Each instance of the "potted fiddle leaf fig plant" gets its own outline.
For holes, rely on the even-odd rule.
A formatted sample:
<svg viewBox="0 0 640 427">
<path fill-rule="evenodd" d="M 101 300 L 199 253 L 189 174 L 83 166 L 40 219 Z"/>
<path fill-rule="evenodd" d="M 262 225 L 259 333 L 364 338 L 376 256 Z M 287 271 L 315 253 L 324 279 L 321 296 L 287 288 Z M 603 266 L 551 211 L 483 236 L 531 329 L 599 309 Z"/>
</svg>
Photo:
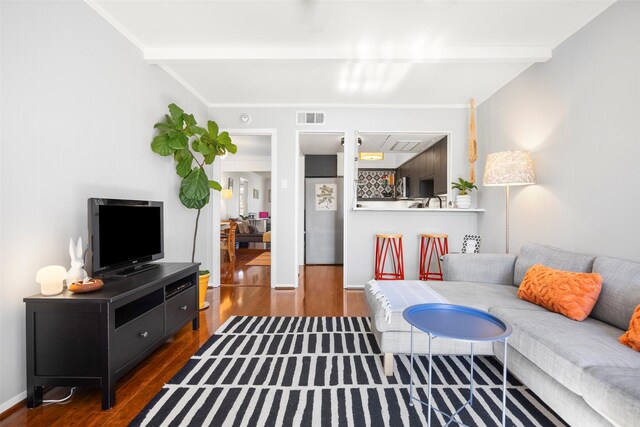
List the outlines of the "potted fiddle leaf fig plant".
<svg viewBox="0 0 640 427">
<path fill-rule="evenodd" d="M 470 194 L 473 189 L 477 190 L 477 186 L 470 182 L 463 179 L 464 178 L 459 178 L 458 182 L 452 182 L 452 189 L 457 189 L 458 193 L 456 197 L 456 206 L 462 209 L 466 209 L 470 208 L 471 204 L 471 198 Z"/>
<path fill-rule="evenodd" d="M 183 109 L 173 103 L 168 106 L 169 111 L 164 120 L 153 125 L 157 132 L 151 143 L 152 151 L 162 156 L 172 156 L 176 163 L 176 172 L 181 180 L 178 197 L 185 208 L 197 210 L 193 239 L 191 262 L 194 263 L 199 220 L 202 209 L 210 202 L 210 190 L 220 191 L 222 187 L 219 183 L 209 178 L 204 166 L 212 164 L 218 156 L 237 152 L 237 147 L 233 144 L 228 132 L 220 132 L 216 121 L 208 120 L 206 129 L 197 125 L 194 115 L 185 113 Z M 207 308 L 204 299 L 210 274 L 208 270 L 200 270 L 200 309 Z"/>
</svg>

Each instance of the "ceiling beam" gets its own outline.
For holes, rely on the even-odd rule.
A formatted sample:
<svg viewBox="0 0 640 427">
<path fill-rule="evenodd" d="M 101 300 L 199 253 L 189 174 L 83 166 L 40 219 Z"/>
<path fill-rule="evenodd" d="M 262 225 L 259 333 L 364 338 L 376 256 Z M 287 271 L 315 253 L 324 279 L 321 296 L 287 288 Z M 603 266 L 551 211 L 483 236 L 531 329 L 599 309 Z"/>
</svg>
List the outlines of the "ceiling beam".
<svg viewBox="0 0 640 427">
<path fill-rule="evenodd" d="M 494 63 L 515 62 L 522 63 L 545 62 L 552 57 L 551 49 L 544 47 L 455 47 L 433 48 L 383 48 L 362 49 L 331 47 L 321 48 L 288 47 L 278 48 L 237 47 L 231 48 L 147 48 L 143 50 L 145 60 L 150 64 L 193 63 L 244 62 L 349 62 L 372 61 L 423 63 Z"/>
</svg>

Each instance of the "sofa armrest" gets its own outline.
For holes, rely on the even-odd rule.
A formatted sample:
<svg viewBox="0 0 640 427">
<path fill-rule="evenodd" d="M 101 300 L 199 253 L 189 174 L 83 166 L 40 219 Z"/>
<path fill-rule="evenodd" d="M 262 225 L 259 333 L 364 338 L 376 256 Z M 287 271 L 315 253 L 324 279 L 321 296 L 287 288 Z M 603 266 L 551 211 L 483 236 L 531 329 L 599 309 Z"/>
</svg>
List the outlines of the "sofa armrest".
<svg viewBox="0 0 640 427">
<path fill-rule="evenodd" d="M 444 256 L 444 280 L 449 281 L 475 282 L 496 284 L 503 285 L 513 285 L 516 256 L 508 254 L 448 254 Z"/>
</svg>

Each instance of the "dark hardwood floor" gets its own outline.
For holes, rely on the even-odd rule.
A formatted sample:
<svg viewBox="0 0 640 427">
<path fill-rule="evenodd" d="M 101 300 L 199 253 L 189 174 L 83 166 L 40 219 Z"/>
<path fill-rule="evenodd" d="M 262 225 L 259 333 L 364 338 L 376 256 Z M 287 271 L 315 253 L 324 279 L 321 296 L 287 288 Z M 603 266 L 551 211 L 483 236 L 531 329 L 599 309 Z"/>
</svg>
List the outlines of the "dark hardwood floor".
<svg viewBox="0 0 640 427">
<path fill-rule="evenodd" d="M 358 290 L 343 290 L 342 285 L 342 266 L 307 266 L 301 269 L 300 286 L 293 290 L 272 290 L 268 285 L 246 286 L 225 286 L 208 290 L 207 299 L 212 307 L 200 312 L 200 331 L 192 331 L 190 324 L 181 329 L 177 334 L 131 372 L 117 383 L 116 405 L 108 411 L 101 411 L 100 391 L 96 388 L 78 388 L 72 400 L 64 405 L 43 405 L 31 410 L 24 405 L 18 405 L 0 416 L 0 425 L 5 426 L 35 425 L 40 426 L 116 426 L 127 425 L 161 389 L 164 384 L 179 371 L 188 360 L 229 317 L 235 315 L 282 316 L 367 316 L 367 309 L 363 292 Z M 54 399 L 66 396 L 68 388 L 56 388 L 45 394 L 45 399 Z"/>
</svg>

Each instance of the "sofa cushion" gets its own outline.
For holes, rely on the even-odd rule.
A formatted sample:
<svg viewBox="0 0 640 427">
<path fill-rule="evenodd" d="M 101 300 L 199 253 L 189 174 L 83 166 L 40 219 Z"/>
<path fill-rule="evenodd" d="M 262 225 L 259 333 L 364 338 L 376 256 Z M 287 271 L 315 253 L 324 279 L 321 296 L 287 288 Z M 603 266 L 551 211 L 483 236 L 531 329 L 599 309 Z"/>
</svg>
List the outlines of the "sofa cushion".
<svg viewBox="0 0 640 427">
<path fill-rule="evenodd" d="M 592 317 L 626 330 L 634 310 L 640 303 L 640 263 L 609 257 L 597 257 L 593 265 L 593 271 L 600 274 L 604 280 L 600 296 L 591 314 Z"/>
<path fill-rule="evenodd" d="M 443 282 L 429 281 L 428 285 L 452 304 L 463 305 L 485 310 L 493 306 L 499 306 L 542 311 L 546 310 L 533 304 L 521 300 L 516 297 L 517 288 L 509 286 L 463 282 Z M 404 319 L 401 312 L 392 312 L 390 322 L 385 319 L 385 312 L 380 303 L 370 292 L 370 286 L 368 283 L 365 287 L 365 295 L 372 312 L 370 314 L 377 330 L 381 332 L 392 331 L 410 331 L 410 326 Z M 416 300 L 416 304 L 421 302 Z"/>
<path fill-rule="evenodd" d="M 587 369 L 583 377 L 582 394 L 585 401 L 615 424 L 622 425 L 631 425 L 640 421 L 640 370 L 632 368 L 597 367 Z"/>
<path fill-rule="evenodd" d="M 636 351 L 640 352 L 640 306 L 639 304 L 632 316 L 629 326 L 628 330 L 619 339 L 620 343 L 629 347 Z"/>
<path fill-rule="evenodd" d="M 463 282 L 484 283 L 504 285 L 513 285 L 514 269 L 516 259 L 516 255 L 504 254 L 477 254 L 448 254 L 444 256 L 444 281 Z"/>
<path fill-rule="evenodd" d="M 521 310 L 499 307 L 497 303 L 489 312 L 512 325 L 514 330 L 507 343 L 548 374 L 575 393 L 581 394 L 581 381 L 584 370 L 593 367 L 612 367 L 640 369 L 640 358 L 636 352 L 618 343 L 618 338 L 623 331 L 615 327 L 595 319 L 589 318 L 582 322 L 576 322 L 556 313 L 545 311 Z"/>
<path fill-rule="evenodd" d="M 517 296 L 522 299 L 541 306 L 574 320 L 583 321 L 592 310 L 599 296 L 602 284 L 602 279 L 600 275 L 595 273 L 584 273 L 568 272 L 547 267 L 537 263 L 528 270 L 519 288 Z"/>
<path fill-rule="evenodd" d="M 519 286 L 529 268 L 535 264 L 542 264 L 548 267 L 566 271 L 587 273 L 592 271 L 593 263 L 596 256 L 571 252 L 539 244 L 531 243 L 522 247 L 515 264 L 514 281 L 514 286 Z"/>
</svg>

